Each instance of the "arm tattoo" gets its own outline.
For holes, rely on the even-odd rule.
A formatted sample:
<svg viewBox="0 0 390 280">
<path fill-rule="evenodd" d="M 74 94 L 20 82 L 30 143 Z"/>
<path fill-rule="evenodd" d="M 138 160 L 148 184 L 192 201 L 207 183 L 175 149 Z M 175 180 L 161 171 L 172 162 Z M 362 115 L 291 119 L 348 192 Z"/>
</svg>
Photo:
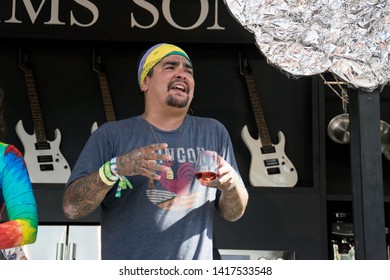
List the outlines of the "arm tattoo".
<svg viewBox="0 0 390 280">
<path fill-rule="evenodd" d="M 64 194 L 63 205 L 64 212 L 67 217 L 71 219 L 78 219 L 86 216 L 92 213 L 100 204 L 108 192 L 111 188 L 103 183 L 100 179 L 98 172 L 96 172 L 88 176 L 80 178 L 67 187 Z"/>
<path fill-rule="evenodd" d="M 241 218 L 246 208 L 248 199 L 248 194 L 246 188 L 240 184 L 236 184 L 228 189 L 222 192 L 219 203 L 219 211 L 222 217 L 227 220 L 232 222 L 237 220 Z"/>
</svg>

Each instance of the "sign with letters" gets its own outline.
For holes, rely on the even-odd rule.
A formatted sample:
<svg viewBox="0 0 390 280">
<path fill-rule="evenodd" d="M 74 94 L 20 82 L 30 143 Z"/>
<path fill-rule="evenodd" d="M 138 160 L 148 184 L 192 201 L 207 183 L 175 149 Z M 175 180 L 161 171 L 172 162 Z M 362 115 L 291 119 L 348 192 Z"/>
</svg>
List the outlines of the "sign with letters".
<svg viewBox="0 0 390 280">
<path fill-rule="evenodd" d="M 239 43 L 253 43 L 253 36 L 233 18 L 223 0 L 114 0 L 110 1 L 102 0 L 1 0 L 0 15 L 0 37 L 21 38 L 68 39 L 123 41 L 176 41 L 179 37 L 181 42 Z"/>
</svg>

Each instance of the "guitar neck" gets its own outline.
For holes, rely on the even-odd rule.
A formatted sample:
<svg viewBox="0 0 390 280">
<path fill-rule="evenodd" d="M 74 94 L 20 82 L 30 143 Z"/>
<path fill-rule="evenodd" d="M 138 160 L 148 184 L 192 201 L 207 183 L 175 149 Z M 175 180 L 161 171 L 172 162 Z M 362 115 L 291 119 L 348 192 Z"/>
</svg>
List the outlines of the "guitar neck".
<svg viewBox="0 0 390 280">
<path fill-rule="evenodd" d="M 24 69 L 28 93 L 30 104 L 31 109 L 34 128 L 36 139 L 38 143 L 43 142 L 47 142 L 47 138 L 45 130 L 44 123 L 39 102 L 39 100 L 33 75 L 32 70 L 26 69 Z"/>
<path fill-rule="evenodd" d="M 268 129 L 265 119 L 264 114 L 260 100 L 256 90 L 255 83 L 254 79 L 253 79 L 252 75 L 248 74 L 245 74 L 245 79 L 247 84 L 248 90 L 250 96 L 253 112 L 255 116 L 256 123 L 259 136 L 263 145 L 264 146 L 268 146 L 272 145 L 272 143 Z"/>
<path fill-rule="evenodd" d="M 102 97 L 106 116 L 107 121 L 115 121 L 116 119 L 115 113 L 111 96 L 108 85 L 107 77 L 105 73 L 101 71 L 98 71 L 98 74 Z"/>
</svg>

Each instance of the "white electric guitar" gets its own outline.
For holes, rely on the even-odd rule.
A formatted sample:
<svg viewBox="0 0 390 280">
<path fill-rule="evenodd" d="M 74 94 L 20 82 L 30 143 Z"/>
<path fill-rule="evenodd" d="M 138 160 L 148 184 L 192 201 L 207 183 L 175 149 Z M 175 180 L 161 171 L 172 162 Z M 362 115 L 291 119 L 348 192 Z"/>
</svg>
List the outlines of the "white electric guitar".
<svg viewBox="0 0 390 280">
<path fill-rule="evenodd" d="M 95 51 L 93 53 L 93 69 L 98 75 L 99 82 L 101 91 L 101 94 L 104 106 L 107 121 L 115 121 L 116 119 L 115 113 L 111 96 L 108 84 L 107 77 L 106 73 L 103 70 L 103 64 L 100 56 L 96 56 Z M 94 122 L 91 128 L 91 133 L 95 131 L 98 127 L 98 126 L 97 122 Z"/>
<path fill-rule="evenodd" d="M 61 133 L 57 128 L 55 131 L 55 141 L 48 141 L 46 135 L 43 119 L 41 112 L 38 96 L 32 71 L 27 65 L 28 63 L 27 56 L 20 54 L 20 67 L 24 72 L 31 109 L 34 128 L 34 133 L 31 135 L 26 132 L 21 119 L 16 126 L 16 132 L 24 147 L 24 159 L 26 163 L 30 178 L 32 183 L 66 183 L 71 173 L 70 167 L 66 160 L 61 153 L 59 149 L 61 138 Z"/>
<path fill-rule="evenodd" d="M 252 138 L 246 125 L 243 128 L 241 134 L 242 138 L 251 154 L 251 161 L 249 177 L 249 181 L 253 187 L 291 187 L 295 186 L 298 180 L 297 171 L 284 152 L 285 140 L 284 134 L 280 131 L 278 133 L 279 144 L 274 145 L 271 140 L 266 123 L 260 100 L 255 87 L 255 81 L 250 73 L 250 69 L 247 60 L 243 61 L 240 54 L 239 64 L 240 72 L 245 78 L 249 93 L 254 114 L 256 121 L 259 139 Z"/>
</svg>

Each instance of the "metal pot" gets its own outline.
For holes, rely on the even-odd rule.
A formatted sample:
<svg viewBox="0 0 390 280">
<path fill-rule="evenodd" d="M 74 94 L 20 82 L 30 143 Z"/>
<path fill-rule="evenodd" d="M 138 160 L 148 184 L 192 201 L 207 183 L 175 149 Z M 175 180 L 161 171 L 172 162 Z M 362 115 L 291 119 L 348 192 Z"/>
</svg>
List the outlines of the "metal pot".
<svg viewBox="0 0 390 280">
<path fill-rule="evenodd" d="M 349 113 L 345 113 L 336 116 L 329 122 L 327 131 L 330 138 L 337 143 L 341 144 L 345 144 L 350 142 L 349 121 Z M 390 147 L 388 147 L 390 143 L 390 126 L 387 122 L 380 120 L 380 126 L 381 148 L 381 152 L 385 154 L 385 149 L 389 150 L 388 153 L 390 158 Z"/>
<path fill-rule="evenodd" d="M 380 128 L 381 138 L 381 152 L 385 154 L 386 149 L 390 149 L 389 145 L 390 143 L 390 125 L 386 122 L 381 120 Z"/>
<path fill-rule="evenodd" d="M 350 142 L 349 121 L 349 115 L 348 113 L 344 113 L 336 116 L 329 122 L 327 130 L 328 136 L 335 142 L 341 144 L 346 144 Z"/>
</svg>

